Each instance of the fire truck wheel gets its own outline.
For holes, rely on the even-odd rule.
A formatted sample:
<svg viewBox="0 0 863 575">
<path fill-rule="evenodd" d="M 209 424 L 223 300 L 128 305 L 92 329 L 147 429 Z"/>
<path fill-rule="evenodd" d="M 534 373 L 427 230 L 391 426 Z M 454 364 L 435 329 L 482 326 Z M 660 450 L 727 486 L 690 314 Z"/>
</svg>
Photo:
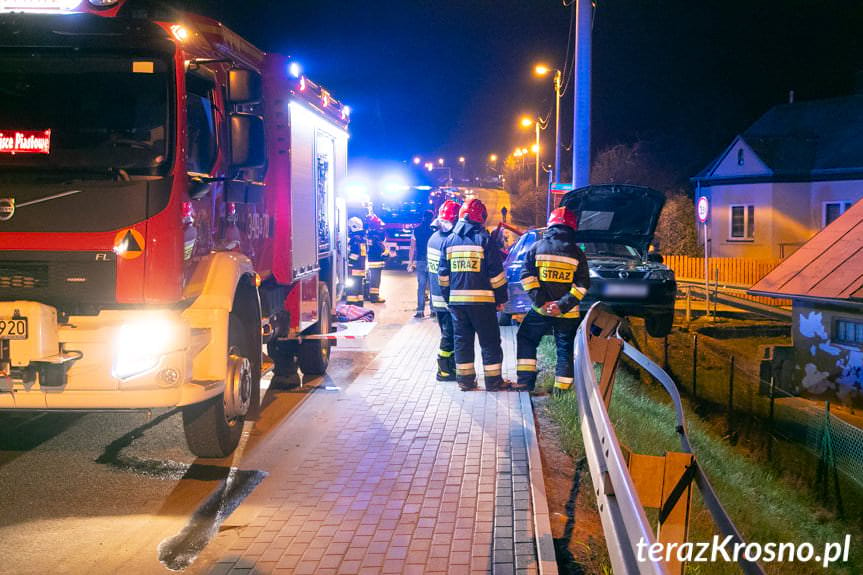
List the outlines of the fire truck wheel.
<svg viewBox="0 0 863 575">
<path fill-rule="evenodd" d="M 260 343 L 255 345 L 238 313 L 232 312 L 230 316 L 229 331 L 227 376 L 224 393 L 203 402 L 185 407 L 183 411 L 184 431 L 189 449 L 198 457 L 209 458 L 223 458 L 231 454 L 238 444 L 246 416 L 251 409 L 252 401 L 259 396 L 255 389 L 259 386 L 261 365 L 260 360 Z"/>
<path fill-rule="evenodd" d="M 299 366 L 305 376 L 319 376 L 325 374 L 328 367 L 331 346 L 329 341 L 321 339 L 304 341 L 300 346 L 298 357 Z M 329 292 L 326 284 L 319 284 L 319 322 L 310 330 L 313 335 L 330 333 L 331 325 L 331 313 Z"/>
</svg>

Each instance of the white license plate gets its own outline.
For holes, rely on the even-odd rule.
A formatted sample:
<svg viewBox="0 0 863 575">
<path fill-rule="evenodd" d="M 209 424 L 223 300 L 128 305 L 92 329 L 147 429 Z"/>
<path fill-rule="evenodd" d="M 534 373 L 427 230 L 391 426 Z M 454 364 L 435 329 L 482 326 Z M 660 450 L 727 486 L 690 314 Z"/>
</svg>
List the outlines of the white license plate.
<svg viewBox="0 0 863 575">
<path fill-rule="evenodd" d="M 615 283 L 606 285 L 604 295 L 614 297 L 647 297 L 648 293 L 648 286 L 643 284 L 636 284 Z"/>
<path fill-rule="evenodd" d="M 27 318 L 4 318 L 0 317 L 0 339 L 20 340 L 27 339 L 28 335 L 28 327 Z"/>
</svg>

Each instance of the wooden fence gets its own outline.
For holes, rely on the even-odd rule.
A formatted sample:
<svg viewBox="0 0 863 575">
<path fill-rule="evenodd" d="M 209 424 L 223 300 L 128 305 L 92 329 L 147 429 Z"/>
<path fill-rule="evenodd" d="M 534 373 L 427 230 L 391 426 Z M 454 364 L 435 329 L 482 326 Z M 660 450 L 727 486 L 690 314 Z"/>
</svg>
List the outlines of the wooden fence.
<svg viewBox="0 0 863 575">
<path fill-rule="evenodd" d="M 718 281 L 719 285 L 739 288 L 744 290 L 751 287 L 783 261 L 782 259 L 718 258 L 709 258 L 709 266 L 710 280 L 711 286 L 716 281 L 718 269 Z M 680 280 L 704 283 L 704 258 L 672 255 L 664 257 L 664 263 L 675 272 L 675 277 Z M 790 300 L 751 296 L 742 292 L 738 296 L 768 305 L 781 306 L 791 306 Z"/>
</svg>

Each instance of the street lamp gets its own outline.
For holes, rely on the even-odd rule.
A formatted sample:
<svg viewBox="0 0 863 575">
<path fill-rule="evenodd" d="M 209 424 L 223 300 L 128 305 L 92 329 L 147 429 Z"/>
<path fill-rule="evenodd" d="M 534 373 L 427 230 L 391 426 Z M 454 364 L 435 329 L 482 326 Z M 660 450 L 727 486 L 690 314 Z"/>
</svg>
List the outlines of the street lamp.
<svg viewBox="0 0 863 575">
<path fill-rule="evenodd" d="M 497 162 L 498 158 L 499 157 L 495 154 L 493 153 L 489 155 L 489 162 L 493 164 Z"/>
<path fill-rule="evenodd" d="M 419 156 L 415 156 L 413 159 L 413 163 L 414 165 L 418 165 L 421 163 L 421 159 Z"/>
<path fill-rule="evenodd" d="M 531 151 L 536 155 L 535 178 L 535 188 L 539 190 L 540 156 L 540 139 L 541 119 L 537 117 L 534 121 L 528 117 L 522 117 L 520 121 L 521 126 L 526 128 L 533 125 L 535 129 L 535 144 L 531 147 Z M 525 149 L 522 153 L 526 153 Z"/>
<path fill-rule="evenodd" d="M 555 149 L 554 172 L 554 182 L 559 184 L 560 180 L 560 109 L 561 87 L 561 79 L 562 75 L 560 69 L 554 69 L 554 73 L 553 80 L 555 96 Z M 538 77 L 543 77 L 549 74 L 553 70 L 549 67 L 543 64 L 539 64 L 534 67 L 534 72 Z"/>
</svg>

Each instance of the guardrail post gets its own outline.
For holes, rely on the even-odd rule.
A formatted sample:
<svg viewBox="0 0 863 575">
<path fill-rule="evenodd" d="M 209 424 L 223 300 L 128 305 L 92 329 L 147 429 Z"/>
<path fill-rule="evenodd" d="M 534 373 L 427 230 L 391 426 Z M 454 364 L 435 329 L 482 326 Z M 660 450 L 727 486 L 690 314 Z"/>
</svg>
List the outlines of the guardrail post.
<svg viewBox="0 0 863 575">
<path fill-rule="evenodd" d="M 772 461 L 773 434 L 774 430 L 774 418 L 775 396 L 775 384 L 774 377 L 771 375 L 769 386 L 769 405 L 768 428 L 768 450 L 767 448 L 768 461 Z"/>
<path fill-rule="evenodd" d="M 669 360 L 669 349 L 668 334 L 663 339 L 663 368 L 666 372 L 670 371 Z"/>
<path fill-rule="evenodd" d="M 734 378 L 735 360 L 734 356 L 731 356 L 730 361 L 728 380 L 728 395 L 727 418 L 727 435 L 730 436 L 734 433 L 733 424 L 733 416 L 734 404 L 733 400 L 734 392 Z"/>
<path fill-rule="evenodd" d="M 686 292 L 685 309 L 685 321 L 689 324 L 692 319 L 691 294 L 691 287 L 687 286 Z"/>
<path fill-rule="evenodd" d="M 696 400 L 698 399 L 697 392 L 697 363 L 698 341 L 698 333 L 693 334 L 692 347 L 692 391 L 693 399 Z"/>
</svg>

